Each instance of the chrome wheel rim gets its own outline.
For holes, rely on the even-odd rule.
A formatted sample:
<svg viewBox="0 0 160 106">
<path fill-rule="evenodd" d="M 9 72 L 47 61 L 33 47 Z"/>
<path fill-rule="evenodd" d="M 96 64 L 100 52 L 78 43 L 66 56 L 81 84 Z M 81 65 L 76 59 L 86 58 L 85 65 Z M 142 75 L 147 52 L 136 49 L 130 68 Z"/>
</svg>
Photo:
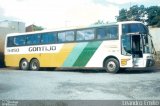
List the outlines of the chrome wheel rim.
<svg viewBox="0 0 160 106">
<path fill-rule="evenodd" d="M 28 66 L 28 65 L 27 61 L 23 61 L 21 65 L 22 69 L 26 69 Z"/>
<path fill-rule="evenodd" d="M 38 67 L 36 62 L 33 62 L 32 65 L 32 69 L 34 70 L 38 69 L 36 68 Z"/>
<path fill-rule="evenodd" d="M 109 63 L 108 61 L 107 68 L 108 70 L 112 72 L 115 71 L 116 67 L 116 66 L 115 62 L 111 61 Z"/>
</svg>

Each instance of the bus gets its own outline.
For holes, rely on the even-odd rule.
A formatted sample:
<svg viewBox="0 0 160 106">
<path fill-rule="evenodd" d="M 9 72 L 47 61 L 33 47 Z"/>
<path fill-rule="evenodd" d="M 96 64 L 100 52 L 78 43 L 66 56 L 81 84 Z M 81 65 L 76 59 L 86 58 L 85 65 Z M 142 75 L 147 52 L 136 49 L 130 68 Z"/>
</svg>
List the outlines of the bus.
<svg viewBox="0 0 160 106">
<path fill-rule="evenodd" d="M 18 67 L 22 70 L 38 70 L 44 67 L 57 67 L 84 68 L 101 68 L 105 69 L 108 73 L 117 73 L 120 69 L 133 68 L 143 68 L 150 67 L 154 65 L 154 48 L 152 40 L 152 36 L 151 36 L 147 27 L 143 23 L 136 21 L 125 21 L 123 22 L 118 22 L 109 24 L 75 28 L 66 28 L 47 31 L 42 31 L 23 33 L 14 33 L 6 35 L 5 44 L 5 65 L 8 67 Z"/>
</svg>

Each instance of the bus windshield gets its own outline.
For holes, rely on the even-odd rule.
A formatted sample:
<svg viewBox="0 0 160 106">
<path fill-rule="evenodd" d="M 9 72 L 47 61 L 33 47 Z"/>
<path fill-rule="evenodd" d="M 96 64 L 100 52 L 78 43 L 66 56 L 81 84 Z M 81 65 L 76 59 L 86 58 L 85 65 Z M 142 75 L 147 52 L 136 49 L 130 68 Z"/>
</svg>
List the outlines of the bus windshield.
<svg viewBox="0 0 160 106">
<path fill-rule="evenodd" d="M 124 34 L 131 33 L 135 33 L 148 34 L 149 33 L 148 28 L 145 28 L 147 27 L 142 24 L 138 23 L 133 23 L 131 24 L 123 24 L 122 27 L 122 33 Z"/>
<path fill-rule="evenodd" d="M 142 49 L 143 47 L 143 53 L 151 53 L 153 52 L 152 48 L 151 37 L 149 34 L 149 32 L 148 28 L 144 25 L 140 23 L 130 23 L 126 24 L 122 24 L 122 34 L 125 35 L 141 35 L 138 37 L 140 41 L 139 43 L 141 46 Z M 128 44 L 134 41 L 131 41 L 131 37 L 127 36 L 123 37 L 122 38 L 122 43 L 123 43 L 122 45 L 126 48 L 123 50 L 127 49 L 128 51 L 129 47 Z M 127 51 L 125 51 L 128 53 L 131 53 Z M 135 38 L 138 40 L 136 36 Z M 132 46 L 134 46 L 133 43 Z M 134 40 L 133 38 L 132 40 Z"/>
</svg>

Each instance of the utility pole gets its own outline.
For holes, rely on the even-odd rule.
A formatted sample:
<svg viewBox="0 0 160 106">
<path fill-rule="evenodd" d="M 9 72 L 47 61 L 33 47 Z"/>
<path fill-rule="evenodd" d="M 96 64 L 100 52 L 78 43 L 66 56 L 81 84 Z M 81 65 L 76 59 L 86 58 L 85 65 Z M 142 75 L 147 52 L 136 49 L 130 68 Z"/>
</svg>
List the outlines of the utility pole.
<svg viewBox="0 0 160 106">
<path fill-rule="evenodd" d="M 131 0 L 130 2 L 130 9 L 131 7 Z"/>
</svg>

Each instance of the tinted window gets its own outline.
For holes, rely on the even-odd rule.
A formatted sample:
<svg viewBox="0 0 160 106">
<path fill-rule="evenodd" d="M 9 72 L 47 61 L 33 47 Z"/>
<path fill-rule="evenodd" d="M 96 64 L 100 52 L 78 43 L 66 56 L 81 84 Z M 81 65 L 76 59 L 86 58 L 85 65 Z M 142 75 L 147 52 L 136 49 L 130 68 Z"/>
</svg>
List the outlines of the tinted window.
<svg viewBox="0 0 160 106">
<path fill-rule="evenodd" d="M 94 35 L 95 37 L 94 33 L 94 29 L 87 29 L 85 30 L 81 30 L 77 31 L 76 41 L 77 39 L 77 41 L 86 40 L 90 40 L 94 39 Z"/>
<path fill-rule="evenodd" d="M 141 24 L 139 24 L 140 31 L 141 33 L 148 34 L 149 33 L 148 29 L 145 25 Z"/>
<path fill-rule="evenodd" d="M 107 37 L 105 38 L 110 39 L 117 39 L 118 37 L 118 26 L 107 26 L 106 29 L 106 35 Z"/>
<path fill-rule="evenodd" d="M 27 41 L 26 44 L 29 45 L 39 44 L 40 42 L 40 35 L 38 34 L 34 34 L 36 35 L 29 35 L 25 38 L 27 38 L 26 41 Z"/>
<path fill-rule="evenodd" d="M 58 42 L 65 42 L 74 41 L 74 31 L 66 31 L 64 32 L 59 32 L 58 35 Z"/>
<path fill-rule="evenodd" d="M 16 36 L 15 38 L 14 36 L 13 45 L 18 46 L 26 45 L 25 44 L 26 39 L 25 36 Z"/>
<path fill-rule="evenodd" d="M 74 31 L 67 31 L 66 34 L 66 41 L 74 41 Z"/>
<path fill-rule="evenodd" d="M 132 50 L 131 47 L 131 36 L 124 36 L 126 35 L 122 36 L 122 54 L 125 55 L 130 55 Z"/>
<path fill-rule="evenodd" d="M 123 24 L 122 27 L 122 33 L 124 34 L 128 33 L 132 33 L 139 32 L 139 29 L 138 24 Z"/>
<path fill-rule="evenodd" d="M 106 39 L 106 28 L 105 27 L 103 28 L 98 28 L 97 31 L 97 39 Z"/>
<path fill-rule="evenodd" d="M 41 43 L 44 44 L 54 43 L 56 40 L 56 34 L 54 33 L 42 33 L 41 36 Z"/>
<path fill-rule="evenodd" d="M 65 32 L 61 32 L 59 33 L 58 34 L 58 42 L 65 42 Z"/>
<path fill-rule="evenodd" d="M 112 26 L 108 26 L 100 28 L 97 29 L 97 39 L 117 39 L 118 37 L 118 26 L 116 25 Z"/>
<path fill-rule="evenodd" d="M 14 42 L 12 41 L 14 41 L 14 37 L 8 37 L 7 40 L 7 47 L 11 47 L 14 46 Z"/>
</svg>

